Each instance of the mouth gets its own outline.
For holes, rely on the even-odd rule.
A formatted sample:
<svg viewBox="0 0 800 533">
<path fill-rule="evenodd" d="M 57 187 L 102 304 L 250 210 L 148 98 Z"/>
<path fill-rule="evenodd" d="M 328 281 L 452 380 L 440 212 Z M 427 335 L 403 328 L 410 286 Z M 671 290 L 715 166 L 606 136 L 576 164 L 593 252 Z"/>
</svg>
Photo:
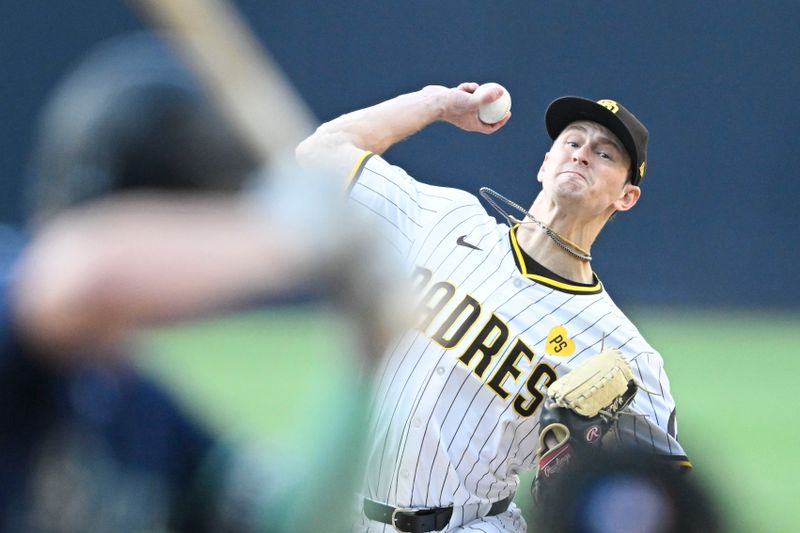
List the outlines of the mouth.
<svg viewBox="0 0 800 533">
<path fill-rule="evenodd" d="M 589 183 L 587 176 L 577 171 L 573 170 L 566 170 L 559 173 L 559 174 L 576 176 L 580 178 L 587 183 Z"/>
</svg>

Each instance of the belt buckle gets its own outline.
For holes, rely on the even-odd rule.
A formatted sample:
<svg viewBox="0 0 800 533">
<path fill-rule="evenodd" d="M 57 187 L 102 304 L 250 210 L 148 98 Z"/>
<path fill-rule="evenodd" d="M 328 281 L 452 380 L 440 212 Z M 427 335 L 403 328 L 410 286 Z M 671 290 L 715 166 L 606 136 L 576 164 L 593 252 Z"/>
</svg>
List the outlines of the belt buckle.
<svg viewBox="0 0 800 533">
<path fill-rule="evenodd" d="M 415 515 L 417 510 L 413 508 L 397 507 L 392 511 L 391 517 L 391 524 L 395 531 L 403 533 L 409 533 L 399 528 L 396 523 L 397 515 L 399 513 L 409 513 Z"/>
</svg>

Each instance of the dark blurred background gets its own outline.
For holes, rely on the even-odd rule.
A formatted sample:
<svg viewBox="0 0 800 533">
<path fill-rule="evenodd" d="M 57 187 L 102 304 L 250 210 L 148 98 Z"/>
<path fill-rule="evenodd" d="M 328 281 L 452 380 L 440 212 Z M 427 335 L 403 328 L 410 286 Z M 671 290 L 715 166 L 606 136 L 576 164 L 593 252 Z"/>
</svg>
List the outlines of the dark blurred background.
<svg viewBox="0 0 800 533">
<path fill-rule="evenodd" d="M 528 206 L 538 188 L 534 175 L 548 144 L 541 115 L 549 101 L 564 94 L 617 99 L 637 114 L 650 129 L 651 142 L 642 200 L 634 211 L 618 217 L 602 235 L 594 251 L 596 271 L 620 304 L 711 308 L 798 308 L 799 290 L 791 288 L 793 270 L 800 262 L 798 201 L 800 197 L 800 108 L 795 101 L 800 82 L 800 40 L 797 35 L 800 3 L 794 0 L 762 2 L 743 1 L 493 2 L 422 1 L 382 2 L 340 1 L 334 2 L 241 0 L 236 3 L 321 121 L 433 82 L 452 86 L 462 81 L 499 81 L 512 92 L 514 117 L 502 132 L 487 138 L 438 124 L 392 149 L 386 157 L 422 179 L 475 192 L 485 184 Z M 125 3 L 106 0 L 70 2 L 0 0 L 0 63 L 4 69 L 0 86 L 0 220 L 19 221 L 22 211 L 20 196 L 36 114 L 53 84 L 93 43 L 121 32 L 145 27 Z"/>
</svg>

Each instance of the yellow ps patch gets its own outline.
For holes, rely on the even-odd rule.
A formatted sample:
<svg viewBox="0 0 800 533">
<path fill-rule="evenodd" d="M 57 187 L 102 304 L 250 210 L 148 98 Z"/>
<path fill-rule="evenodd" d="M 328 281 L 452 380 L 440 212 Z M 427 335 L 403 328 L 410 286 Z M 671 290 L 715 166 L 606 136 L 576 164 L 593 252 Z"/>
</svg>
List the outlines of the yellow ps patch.
<svg viewBox="0 0 800 533">
<path fill-rule="evenodd" d="M 575 352 L 576 345 L 568 336 L 566 330 L 563 326 L 557 326 L 552 328 L 548 334 L 547 339 L 546 347 L 545 349 L 546 353 L 555 356 L 569 356 Z"/>
</svg>

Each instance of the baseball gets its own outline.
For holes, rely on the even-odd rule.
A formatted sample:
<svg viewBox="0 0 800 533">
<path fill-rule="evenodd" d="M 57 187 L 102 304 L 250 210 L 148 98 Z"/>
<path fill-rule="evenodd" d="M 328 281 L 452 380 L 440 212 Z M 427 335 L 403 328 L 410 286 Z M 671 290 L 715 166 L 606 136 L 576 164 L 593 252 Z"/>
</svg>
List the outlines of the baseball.
<svg viewBox="0 0 800 533">
<path fill-rule="evenodd" d="M 486 124 L 493 124 L 502 120 L 511 109 L 511 100 L 510 93 L 503 87 L 496 83 L 487 83 L 480 86 L 475 92 L 475 95 L 497 87 L 503 88 L 503 93 L 501 97 L 494 101 L 480 107 L 479 112 L 479 119 Z"/>
</svg>

